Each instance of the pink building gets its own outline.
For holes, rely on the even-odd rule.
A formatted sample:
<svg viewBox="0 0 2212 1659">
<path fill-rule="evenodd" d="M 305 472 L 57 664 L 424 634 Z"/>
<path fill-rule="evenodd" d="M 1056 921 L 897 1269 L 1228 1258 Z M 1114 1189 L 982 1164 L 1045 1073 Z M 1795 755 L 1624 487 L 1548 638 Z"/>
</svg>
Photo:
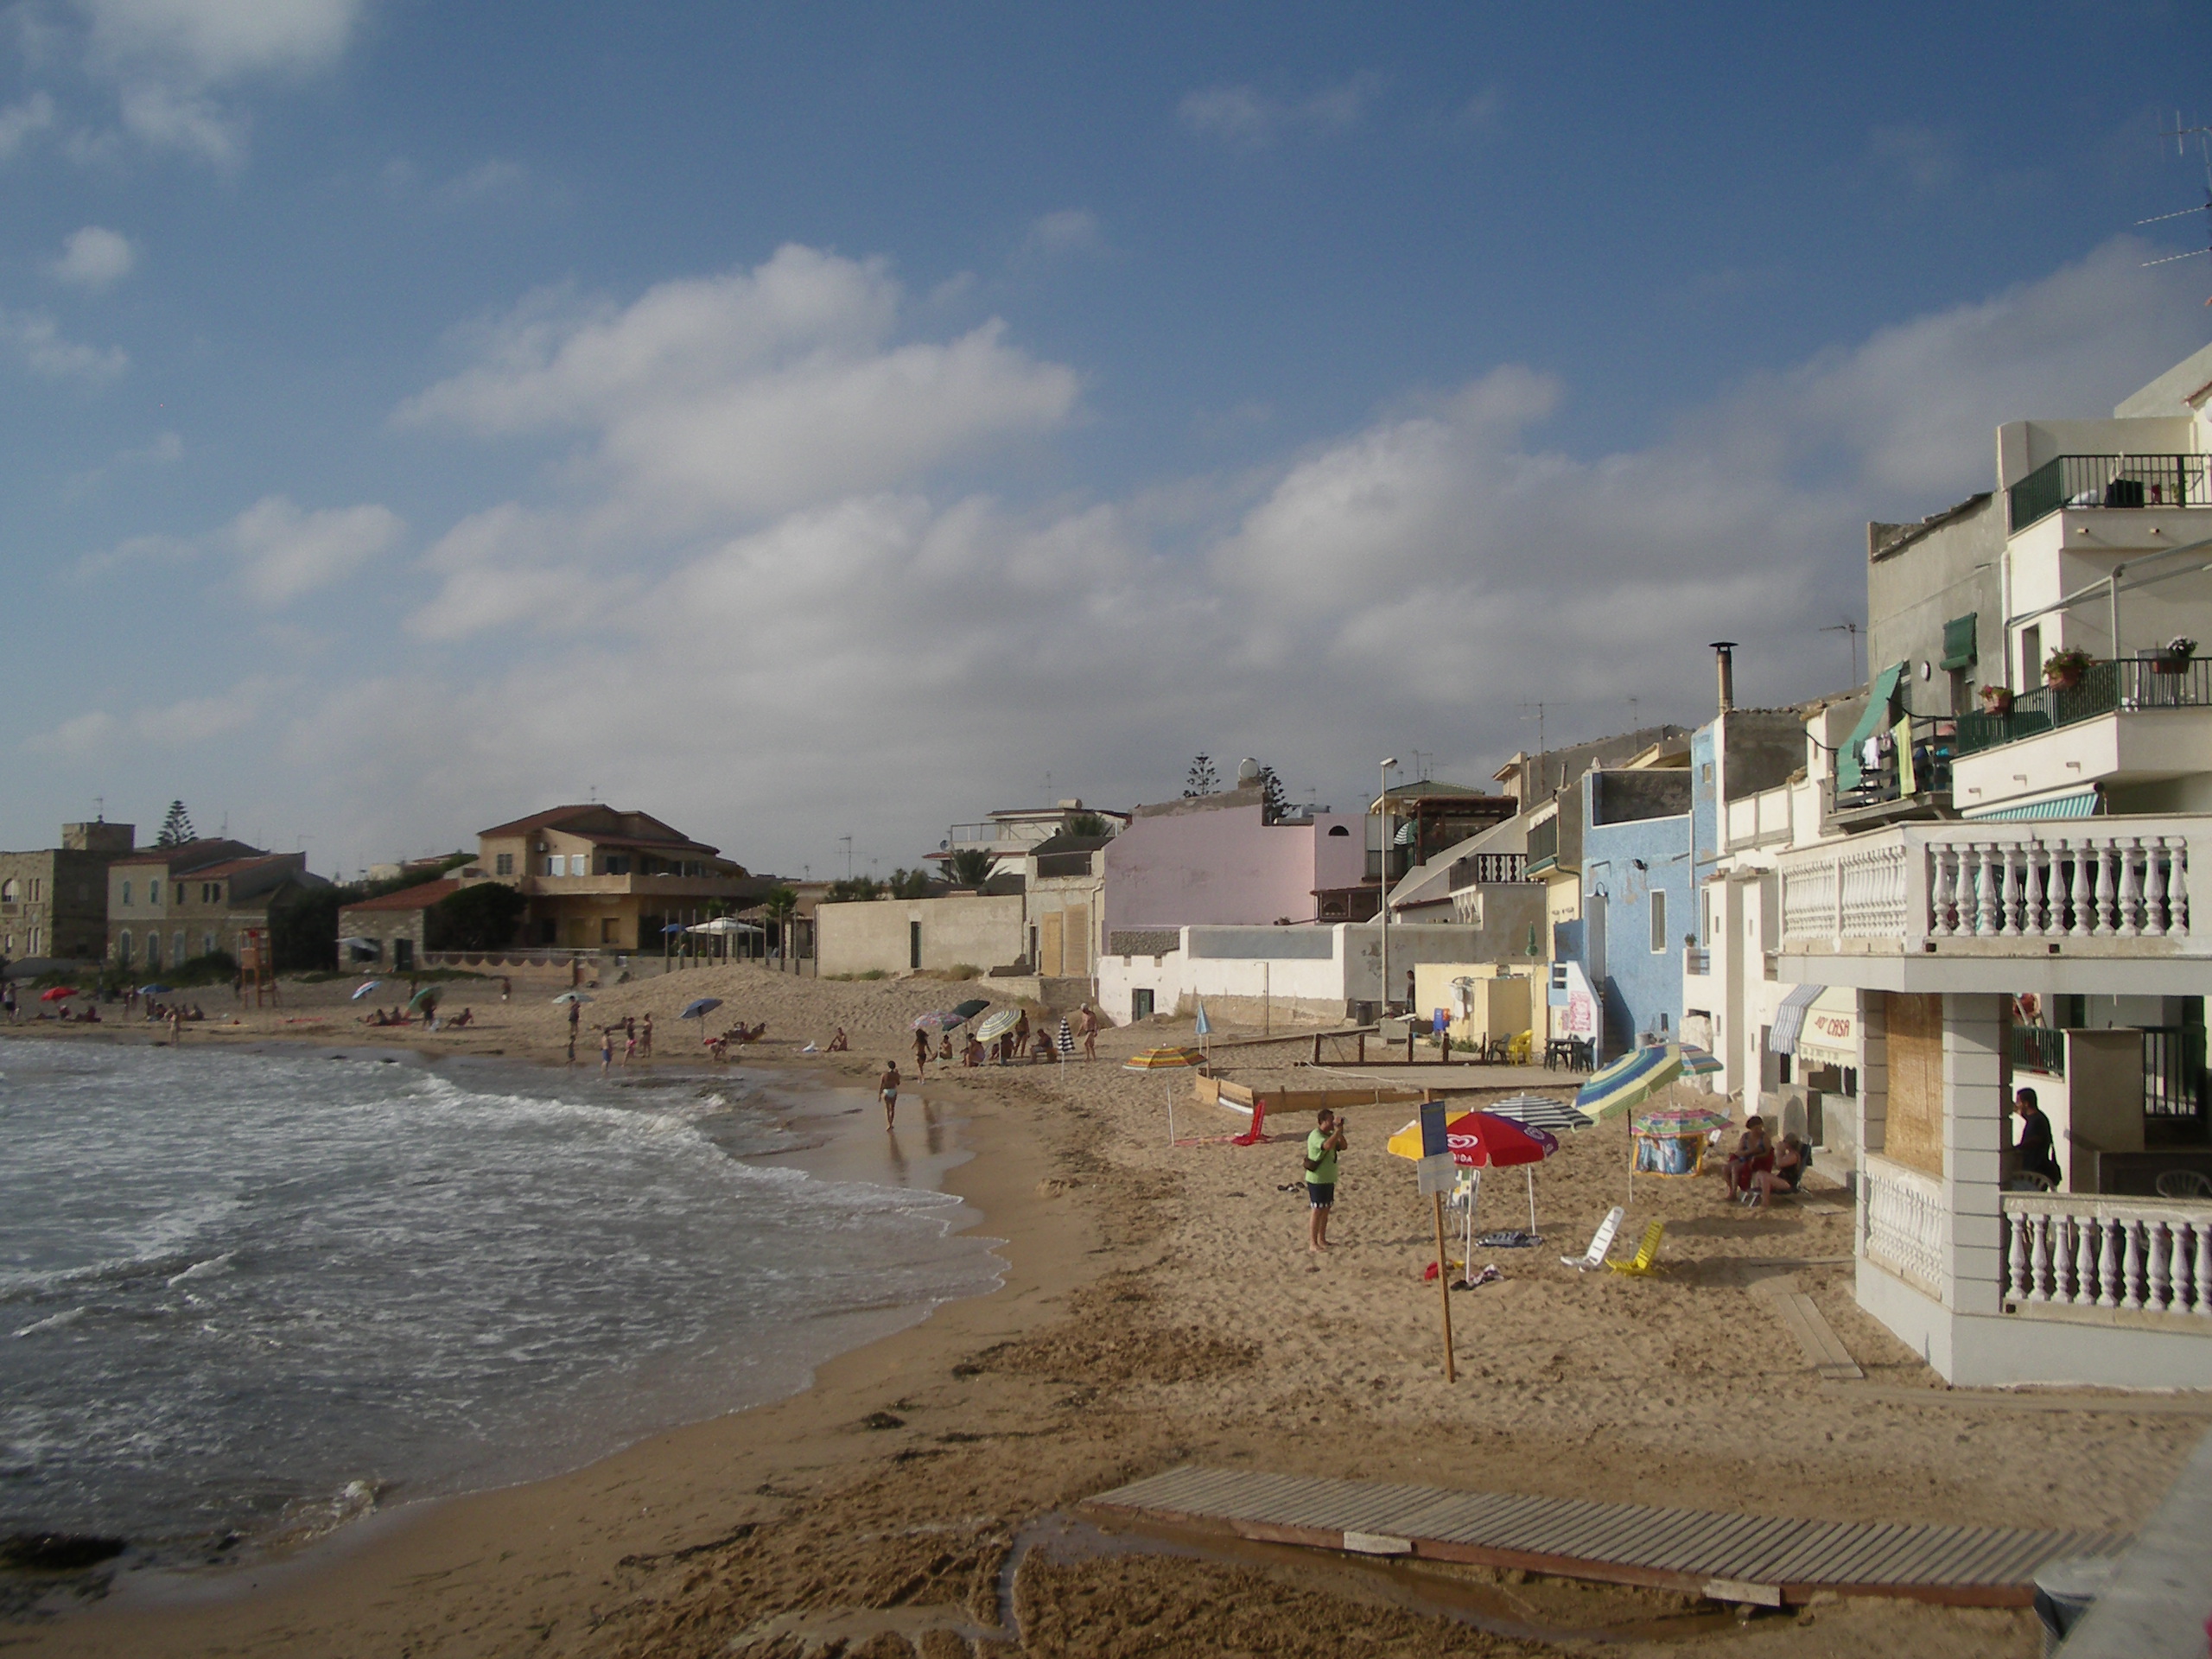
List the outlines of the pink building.
<svg viewBox="0 0 2212 1659">
<path fill-rule="evenodd" d="M 1368 883 L 1362 817 L 1332 814 L 1266 824 L 1257 787 L 1137 808 L 1132 822 L 1104 847 L 1103 922 L 1110 953 L 1114 931 L 1213 925 L 1306 924 L 1344 919 L 1344 896 Z"/>
</svg>

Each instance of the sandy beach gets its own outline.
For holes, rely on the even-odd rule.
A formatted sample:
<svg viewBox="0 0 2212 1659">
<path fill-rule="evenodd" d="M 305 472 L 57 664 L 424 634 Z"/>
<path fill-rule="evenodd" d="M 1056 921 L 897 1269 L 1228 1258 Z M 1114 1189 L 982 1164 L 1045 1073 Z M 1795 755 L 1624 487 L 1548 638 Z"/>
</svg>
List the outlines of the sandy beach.
<svg viewBox="0 0 2212 1659">
<path fill-rule="evenodd" d="M 1190 1033 L 1163 1022 L 1102 1033 L 1096 1065 L 931 1069 L 920 1089 L 976 1154 L 947 1179 L 1007 1244 L 1003 1287 L 825 1365 L 803 1395 L 660 1435 L 559 1478 L 382 1513 L 294 1556 L 120 1592 L 60 1618 L 0 1628 L 0 1647 L 35 1655 L 967 1654 L 999 1629 L 1001 1566 L 1087 1495 L 1185 1462 L 1828 1519 L 2126 1529 L 2141 1522 L 2212 1418 L 2171 1400 L 1990 1401 L 1948 1389 L 1852 1301 L 1850 1207 L 1833 1188 L 1764 1214 L 1723 1203 L 1718 1179 L 1628 1182 L 1626 1131 L 1616 1122 L 1574 1136 L 1535 1177 L 1542 1249 L 1481 1250 L 1503 1278 L 1452 1297 L 1459 1380 L 1443 1379 L 1427 1209 L 1382 1141 L 1410 1115 L 1405 1106 L 1353 1106 L 1331 1253 L 1308 1255 L 1297 1133 L 1245 1148 L 1225 1143 L 1243 1121 L 1180 1095 L 1177 1128 L 1203 1143 L 1169 1146 L 1161 1079 L 1122 1072 L 1123 1055 Z M 1745 1621 L 1681 1597 L 1433 1567 L 1380 1569 L 1262 1547 L 1215 1558 L 1085 1549 L 1080 1538 L 1028 1551 L 1011 1588 L 1027 1652 L 1473 1653 L 1671 1651 L 1690 1643 L 1747 1654 L 2033 1655 L 2040 1639 L 2031 1615 L 1850 1599 Z M 675 1016 L 695 996 L 724 999 L 708 1023 L 767 1022 L 744 1062 L 849 1086 L 894 1058 L 911 1072 L 910 1020 L 988 985 L 796 980 L 748 965 L 697 970 L 595 990 L 585 1025 L 652 1012 L 661 1071 L 702 1065 L 696 1027 Z M 561 1061 L 566 1019 L 548 1000 L 566 981 L 518 978 L 505 1006 L 495 986 L 462 981 L 447 998 L 478 1021 L 460 1033 L 363 1028 L 343 982 L 285 989 L 285 1006 L 187 1028 L 188 1046 L 289 1039 Z M 1641 1281 L 1562 1268 L 1611 1205 L 1630 1202 L 1629 1229 L 1664 1217 L 1667 1271 Z M 1811 1296 L 1866 1375 L 1864 1382 L 1823 1382 L 1758 1287 L 1785 1274 Z M 1287 1079 L 1306 1045 L 1224 1050 L 1239 1080 Z M 1510 1171 L 1484 1195 L 1485 1226 L 1526 1225 L 1524 1187 Z M 16 1027 L 19 1040 L 152 1040 L 129 1026 Z M 1560 1077 L 1458 1071 L 1453 1082 L 1565 1088 Z M 804 1055 L 842 1024 L 850 1053 Z"/>
</svg>

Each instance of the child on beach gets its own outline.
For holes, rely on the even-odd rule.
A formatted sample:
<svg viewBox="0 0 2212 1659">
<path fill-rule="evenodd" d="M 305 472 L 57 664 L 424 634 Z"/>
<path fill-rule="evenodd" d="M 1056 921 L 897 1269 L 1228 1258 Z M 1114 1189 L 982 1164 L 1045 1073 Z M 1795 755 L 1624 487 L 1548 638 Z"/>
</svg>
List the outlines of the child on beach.
<svg viewBox="0 0 2212 1659">
<path fill-rule="evenodd" d="M 606 1075 L 611 1072 L 613 1053 L 612 1027 L 603 1028 L 601 1056 L 602 1074 Z"/>
<path fill-rule="evenodd" d="M 884 1106 L 887 1130 L 893 1126 L 900 1077 L 895 1061 L 887 1060 L 884 1071 L 879 1078 L 879 1096 Z"/>
<path fill-rule="evenodd" d="M 653 1037 L 653 1021 L 652 1014 L 648 1011 L 643 1017 L 642 1027 L 639 1034 L 639 1052 L 643 1057 L 648 1058 L 652 1058 Z"/>
</svg>

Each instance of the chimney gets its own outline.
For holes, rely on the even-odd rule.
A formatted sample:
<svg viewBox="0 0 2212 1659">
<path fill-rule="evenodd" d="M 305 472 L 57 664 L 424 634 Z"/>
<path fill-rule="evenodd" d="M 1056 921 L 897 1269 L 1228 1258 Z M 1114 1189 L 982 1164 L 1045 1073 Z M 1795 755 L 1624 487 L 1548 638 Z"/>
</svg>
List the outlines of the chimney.
<svg viewBox="0 0 2212 1659">
<path fill-rule="evenodd" d="M 1718 708 L 1719 713 L 1726 714 L 1733 709 L 1732 652 L 1737 641 L 1717 641 L 1711 644 L 1716 653 Z"/>
</svg>

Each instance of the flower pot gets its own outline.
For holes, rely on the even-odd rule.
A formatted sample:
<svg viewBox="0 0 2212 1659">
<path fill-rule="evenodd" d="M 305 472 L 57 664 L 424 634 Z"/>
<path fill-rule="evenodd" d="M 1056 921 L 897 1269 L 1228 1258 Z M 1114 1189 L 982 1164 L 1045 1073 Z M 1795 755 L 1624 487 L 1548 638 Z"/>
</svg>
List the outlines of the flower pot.
<svg viewBox="0 0 2212 1659">
<path fill-rule="evenodd" d="M 2053 690 L 2069 690 L 2076 688 L 2081 683 L 2082 675 L 2079 670 L 2051 670 L 2046 671 L 2045 677 L 2046 685 Z"/>
<path fill-rule="evenodd" d="M 1985 687 L 1980 693 L 1984 714 L 1992 717 L 2006 717 L 2012 712 L 2013 695 L 2007 689 L 1996 687 Z"/>
</svg>

